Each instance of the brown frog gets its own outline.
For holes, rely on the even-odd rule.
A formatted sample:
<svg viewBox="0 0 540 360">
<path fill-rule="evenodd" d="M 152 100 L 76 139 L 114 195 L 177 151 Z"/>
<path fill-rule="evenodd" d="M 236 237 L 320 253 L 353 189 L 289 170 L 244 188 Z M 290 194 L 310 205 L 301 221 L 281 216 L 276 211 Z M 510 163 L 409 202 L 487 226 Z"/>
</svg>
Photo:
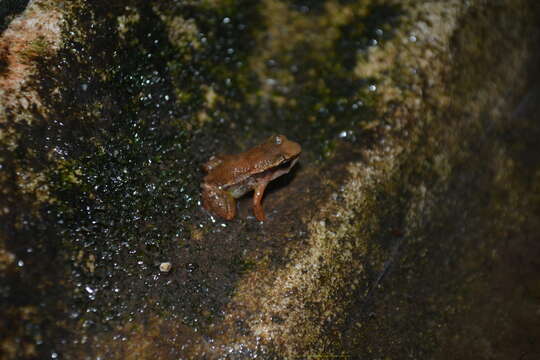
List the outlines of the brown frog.
<svg viewBox="0 0 540 360">
<path fill-rule="evenodd" d="M 236 211 L 236 199 L 254 189 L 253 206 L 255 217 L 260 221 L 265 221 L 265 216 L 261 202 L 267 184 L 278 177 L 289 172 L 296 163 L 301 152 L 301 146 L 297 143 L 289 140 L 283 134 L 269 137 L 265 142 L 242 153 L 233 155 L 212 156 L 202 167 L 207 174 L 201 183 L 203 207 L 212 213 L 229 220 L 234 218 Z"/>
</svg>

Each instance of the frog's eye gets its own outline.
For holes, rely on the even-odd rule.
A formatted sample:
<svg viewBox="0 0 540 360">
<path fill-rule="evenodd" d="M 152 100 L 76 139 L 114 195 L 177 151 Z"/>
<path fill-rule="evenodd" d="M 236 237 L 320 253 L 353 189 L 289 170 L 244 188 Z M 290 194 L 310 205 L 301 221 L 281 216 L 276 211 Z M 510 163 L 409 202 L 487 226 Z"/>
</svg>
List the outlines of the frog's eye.
<svg viewBox="0 0 540 360">
<path fill-rule="evenodd" d="M 282 144 L 283 140 L 283 138 L 282 137 L 278 135 L 279 136 L 275 136 L 274 141 L 276 145 L 278 145 Z"/>
</svg>

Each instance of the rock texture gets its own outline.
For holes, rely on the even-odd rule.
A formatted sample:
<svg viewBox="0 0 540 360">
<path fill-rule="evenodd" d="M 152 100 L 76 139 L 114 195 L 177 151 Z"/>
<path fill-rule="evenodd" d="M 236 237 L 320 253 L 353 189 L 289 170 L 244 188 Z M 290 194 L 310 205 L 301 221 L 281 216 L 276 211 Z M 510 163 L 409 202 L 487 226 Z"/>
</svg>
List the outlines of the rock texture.
<svg viewBox="0 0 540 360">
<path fill-rule="evenodd" d="M 264 1 L 148 3 L 138 1 L 70 3 L 32 1 L 0 34 L 0 186 L 0 280 L 0 348 L 6 359 L 51 358 L 172 359 L 395 358 L 537 359 L 539 327 L 540 181 L 538 106 L 539 6 L 533 1 L 376 1 Z M 283 133 L 304 145 L 300 167 L 270 187 L 264 202 L 269 221 L 260 224 L 249 214 L 249 200 L 240 201 L 238 218 L 228 223 L 212 218 L 200 208 L 199 165 L 214 153 L 244 150 L 272 133 Z"/>
</svg>

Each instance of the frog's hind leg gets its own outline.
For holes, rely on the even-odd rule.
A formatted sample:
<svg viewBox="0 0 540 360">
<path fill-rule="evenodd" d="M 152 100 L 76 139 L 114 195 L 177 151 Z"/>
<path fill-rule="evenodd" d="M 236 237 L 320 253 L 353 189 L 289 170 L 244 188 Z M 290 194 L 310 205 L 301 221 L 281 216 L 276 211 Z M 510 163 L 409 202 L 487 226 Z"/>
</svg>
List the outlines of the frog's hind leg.
<svg viewBox="0 0 540 360">
<path fill-rule="evenodd" d="M 262 205 L 262 200 L 264 193 L 266 187 L 268 183 L 266 182 L 261 182 L 256 186 L 254 190 L 253 203 L 253 208 L 255 216 L 259 221 L 262 221 L 267 220 L 266 219 Z"/>
<path fill-rule="evenodd" d="M 228 192 L 218 189 L 203 186 L 202 197 L 203 203 L 203 207 L 210 212 L 227 220 L 230 220 L 234 218 L 236 213 L 236 199 Z"/>
</svg>

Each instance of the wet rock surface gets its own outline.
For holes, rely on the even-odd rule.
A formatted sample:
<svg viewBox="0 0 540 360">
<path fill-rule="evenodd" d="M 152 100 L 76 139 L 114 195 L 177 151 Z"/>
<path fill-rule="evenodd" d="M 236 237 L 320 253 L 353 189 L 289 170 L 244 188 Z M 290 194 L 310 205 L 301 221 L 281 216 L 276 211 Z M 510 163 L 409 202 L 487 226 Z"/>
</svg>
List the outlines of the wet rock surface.
<svg viewBox="0 0 540 360">
<path fill-rule="evenodd" d="M 93 2 L 74 2 L 62 6 L 52 1 L 35 1 L 0 14 L 0 165 L 0 353 L 7 359 L 59 358 L 72 359 L 220 359 L 340 357 L 345 358 L 424 358 L 533 359 L 540 356 L 539 327 L 540 181 L 538 106 L 538 5 L 532 1 L 499 1 L 496 5 L 478 1 L 270 1 L 253 1 Z M 213 154 L 243 151 L 274 133 L 282 133 L 303 145 L 299 167 L 270 184 L 263 204 L 269 220 L 261 224 L 253 217 L 249 198 L 241 199 L 237 219 L 224 222 L 203 211 L 199 203 L 200 165 Z"/>
</svg>

